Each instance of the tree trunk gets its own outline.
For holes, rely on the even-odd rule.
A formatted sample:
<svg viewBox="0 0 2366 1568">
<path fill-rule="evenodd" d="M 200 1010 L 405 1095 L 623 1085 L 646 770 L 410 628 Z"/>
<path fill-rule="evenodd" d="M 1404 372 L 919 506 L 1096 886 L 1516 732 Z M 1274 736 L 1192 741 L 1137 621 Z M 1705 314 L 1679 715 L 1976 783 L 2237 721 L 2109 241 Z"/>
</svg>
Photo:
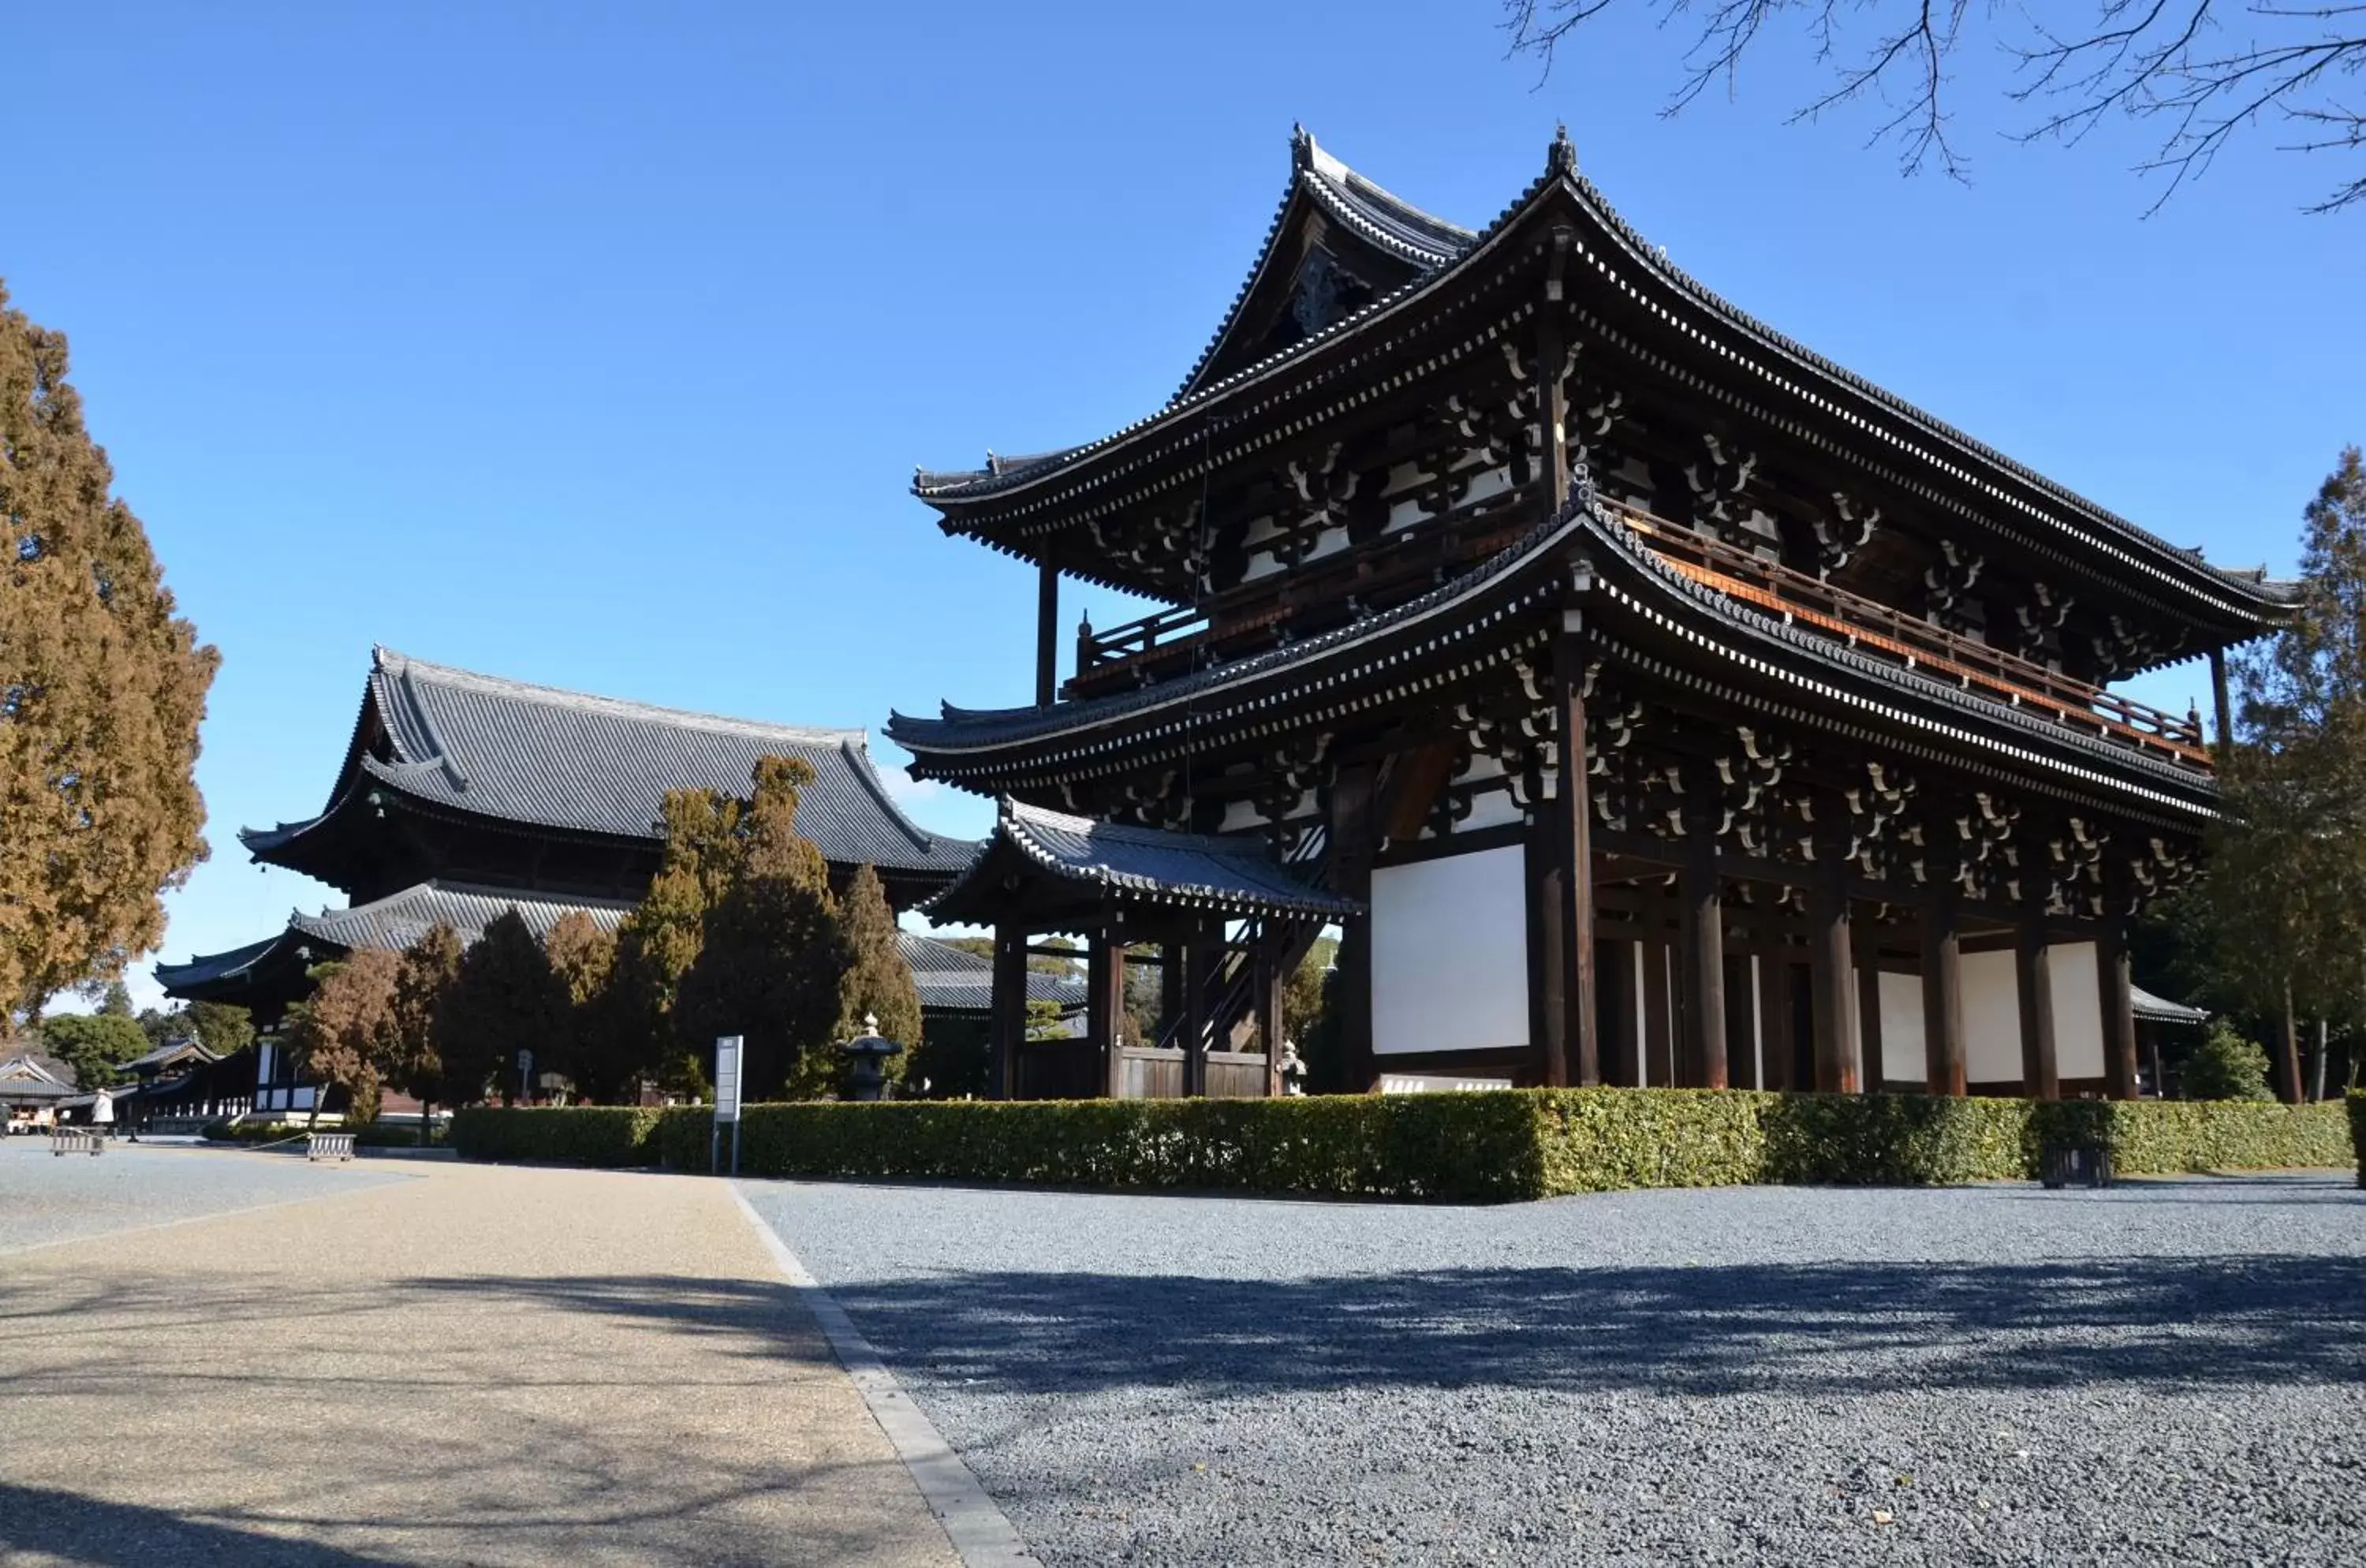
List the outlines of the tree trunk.
<svg viewBox="0 0 2366 1568">
<path fill-rule="evenodd" d="M 2328 1047 L 2328 1024 L 2321 1016 L 2317 1021 L 2315 1045 L 2309 1070 L 2306 1098 L 2312 1102 L 2324 1100 L 2327 1075 L 2327 1057 Z"/>
<path fill-rule="evenodd" d="M 2301 1082 L 2298 1058 L 2298 1032 L 2290 983 L 2288 979 L 2283 988 L 2282 1008 L 2279 1043 L 2273 1066 L 2277 1081 L 2274 1087 L 2279 1099 L 2287 1104 L 2298 1104 L 2301 1095 Z"/>
</svg>

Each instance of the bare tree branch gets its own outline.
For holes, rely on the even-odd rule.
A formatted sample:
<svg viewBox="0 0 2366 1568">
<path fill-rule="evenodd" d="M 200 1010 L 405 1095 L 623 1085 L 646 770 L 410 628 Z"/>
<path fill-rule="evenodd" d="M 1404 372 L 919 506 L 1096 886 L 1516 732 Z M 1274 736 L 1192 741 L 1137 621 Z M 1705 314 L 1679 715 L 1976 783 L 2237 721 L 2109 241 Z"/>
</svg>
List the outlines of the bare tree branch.
<svg viewBox="0 0 2366 1568">
<path fill-rule="evenodd" d="M 1904 173 L 1935 164 L 1952 178 L 1967 178 L 1968 164 L 1951 136 L 1950 61 L 1981 24 L 2015 29 L 1988 39 L 2019 72 L 2006 96 L 2037 114 L 2011 136 L 2022 143 L 2050 138 L 2074 146 L 2112 115 L 2158 128 L 2156 150 L 2135 168 L 2165 182 L 2148 211 L 2156 211 L 2236 140 L 2271 117 L 2295 128 L 2296 139 L 2270 144 L 2280 152 L 2366 154 L 2366 91 L 2346 98 L 2366 71 L 2366 0 L 2301 6 L 2274 0 L 2095 0 L 2086 27 L 2061 30 L 2030 16 L 2000 23 L 1994 3 L 1975 12 L 1969 0 L 1651 0 L 1664 25 L 1683 17 L 1693 32 L 1664 114 L 1681 113 L 1716 85 L 1736 95 L 1743 60 L 1771 29 L 1788 23 L 1805 35 L 1830 81 L 1788 118 L 1795 124 L 1864 100 L 1880 105 L 1868 143 L 1895 143 Z M 1617 0 L 1502 0 L 1511 52 L 1534 55 L 1548 76 L 1560 44 Z M 2366 173 L 2341 179 L 2307 211 L 2323 213 L 2366 202 Z"/>
</svg>

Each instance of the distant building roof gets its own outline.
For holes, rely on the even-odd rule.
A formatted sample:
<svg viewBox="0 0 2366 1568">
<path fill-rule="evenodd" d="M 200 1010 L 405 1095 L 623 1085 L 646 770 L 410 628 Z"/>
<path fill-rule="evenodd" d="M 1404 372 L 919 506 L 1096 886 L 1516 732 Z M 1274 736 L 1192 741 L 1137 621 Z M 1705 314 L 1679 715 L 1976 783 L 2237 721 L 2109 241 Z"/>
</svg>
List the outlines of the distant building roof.
<svg viewBox="0 0 2366 1568">
<path fill-rule="evenodd" d="M 973 846 L 920 829 L 895 805 L 870 758 L 864 731 L 789 727 L 689 712 L 518 682 L 421 660 L 377 648 L 353 743 L 327 807 L 315 818 L 266 829 L 242 829 L 240 837 L 258 860 L 290 861 L 299 842 L 347 805 L 364 805 L 380 789 L 453 813 L 566 831 L 647 840 L 659 839 L 663 797 L 670 789 L 703 788 L 745 797 L 759 758 L 793 755 L 812 765 L 817 778 L 801 796 L 797 825 L 832 863 L 910 871 L 951 870 L 963 863 Z"/>
<path fill-rule="evenodd" d="M 2151 1021 L 2197 1025 L 2207 1023 L 2212 1015 L 2205 1010 L 2166 999 L 2131 985 L 2133 1010 L 2136 1017 Z"/>
<path fill-rule="evenodd" d="M 970 1011 L 984 1015 L 991 1010 L 994 964 L 987 957 L 919 933 L 898 931 L 903 957 L 911 970 L 924 1011 Z M 1081 1010 L 1087 1003 L 1087 980 L 1081 972 L 1060 976 L 1030 968 L 1027 984 L 1029 1000 L 1056 1002 L 1064 1011 Z"/>
<path fill-rule="evenodd" d="M 151 1073 L 186 1062 L 200 1066 L 221 1060 L 220 1056 L 193 1038 L 169 1041 L 135 1058 L 121 1064 L 122 1069 L 138 1074 L 144 1069 Z"/>
<path fill-rule="evenodd" d="M 77 1093 L 74 1071 L 62 1062 L 31 1052 L 21 1052 L 0 1060 L 0 1101 L 21 1103 L 36 1100 L 54 1102 Z"/>
</svg>

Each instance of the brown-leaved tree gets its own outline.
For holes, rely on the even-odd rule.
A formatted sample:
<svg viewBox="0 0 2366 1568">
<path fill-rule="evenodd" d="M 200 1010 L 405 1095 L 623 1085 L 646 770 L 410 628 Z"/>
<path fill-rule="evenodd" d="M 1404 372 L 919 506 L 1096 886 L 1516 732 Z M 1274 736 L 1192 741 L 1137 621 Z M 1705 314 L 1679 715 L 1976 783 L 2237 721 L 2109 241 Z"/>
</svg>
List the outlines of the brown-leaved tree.
<svg viewBox="0 0 2366 1568">
<path fill-rule="evenodd" d="M 180 884 L 205 854 L 202 803 L 194 778 L 200 722 L 219 657 L 175 612 L 140 520 L 111 492 L 112 468 L 84 426 L 82 400 L 67 379 L 67 342 L 11 309 L 0 287 L 0 1036 L 63 989 L 119 975 L 130 959 L 158 943 L 164 922 L 159 894 Z"/>
<path fill-rule="evenodd" d="M 343 1090 L 350 1121 L 366 1123 L 376 1119 L 381 1090 L 380 1065 L 391 1053 L 396 1028 L 396 998 L 400 956 L 390 949 L 363 948 L 314 970 L 315 987 L 310 998 L 290 1010 L 283 1037 L 303 1077 L 323 1089 L 314 1100 L 312 1120 L 317 1121 L 329 1089 Z"/>
</svg>

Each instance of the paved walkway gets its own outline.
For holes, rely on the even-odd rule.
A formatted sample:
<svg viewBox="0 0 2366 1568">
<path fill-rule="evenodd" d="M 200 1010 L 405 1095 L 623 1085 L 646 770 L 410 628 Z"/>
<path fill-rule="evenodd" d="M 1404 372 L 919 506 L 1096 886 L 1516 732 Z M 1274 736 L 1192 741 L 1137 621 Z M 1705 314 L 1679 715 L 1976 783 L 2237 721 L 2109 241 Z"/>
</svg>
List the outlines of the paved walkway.
<svg viewBox="0 0 2366 1568">
<path fill-rule="evenodd" d="M 319 1198 L 37 1247 L 0 1258 L 0 1565 L 249 1563 L 267 1568 L 362 1568 L 366 1565 L 954 1564 L 954 1555 L 905 1470 L 724 1184 L 686 1178 L 414 1164 L 394 1182 L 322 1184 Z M 287 1156 L 192 1150 L 136 1156 L 164 1184 L 220 1178 L 212 1164 Z"/>
</svg>

